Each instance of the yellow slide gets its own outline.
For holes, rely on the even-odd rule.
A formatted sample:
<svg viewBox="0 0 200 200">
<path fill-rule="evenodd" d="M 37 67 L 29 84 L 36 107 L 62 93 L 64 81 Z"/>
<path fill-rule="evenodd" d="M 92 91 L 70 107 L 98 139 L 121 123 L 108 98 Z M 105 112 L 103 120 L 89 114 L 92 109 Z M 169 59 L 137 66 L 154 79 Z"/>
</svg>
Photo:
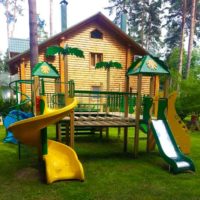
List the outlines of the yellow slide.
<svg viewBox="0 0 200 200">
<path fill-rule="evenodd" d="M 75 151 L 71 148 L 61 143 L 52 140 L 48 140 L 48 151 L 47 155 L 44 155 L 43 158 L 46 164 L 46 169 L 47 183 L 51 183 L 58 180 L 75 179 L 84 180 L 84 173 L 82 165 L 78 159 Z M 15 138 L 21 142 L 28 145 L 38 147 L 36 148 L 40 149 L 41 140 L 40 133 L 41 135 L 41 130 L 49 125 L 57 122 L 66 116 L 69 111 L 74 108 L 77 104 L 77 99 L 73 98 L 67 100 L 67 105 L 63 108 L 55 110 L 48 109 L 46 105 L 46 97 L 42 97 L 45 103 L 45 110 L 43 115 L 41 115 L 23 120 L 15 123 L 8 128 L 8 130 L 13 132 Z"/>
<path fill-rule="evenodd" d="M 190 153 L 190 139 L 187 127 L 186 126 L 180 118 L 176 112 L 175 105 L 176 98 L 178 93 L 174 92 L 173 93 L 169 95 L 168 100 L 168 104 L 167 119 L 169 123 L 171 129 L 177 143 L 183 153 L 188 154 Z"/>
</svg>

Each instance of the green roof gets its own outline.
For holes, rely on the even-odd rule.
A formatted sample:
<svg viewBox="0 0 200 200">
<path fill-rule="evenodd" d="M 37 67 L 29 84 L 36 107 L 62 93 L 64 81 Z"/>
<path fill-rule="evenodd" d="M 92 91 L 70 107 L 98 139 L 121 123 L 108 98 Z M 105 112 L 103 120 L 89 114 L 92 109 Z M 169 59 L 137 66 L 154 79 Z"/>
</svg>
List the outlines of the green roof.
<svg viewBox="0 0 200 200">
<path fill-rule="evenodd" d="M 140 58 L 131 64 L 130 68 L 128 70 L 127 74 L 130 75 L 135 75 L 142 74 L 147 76 L 160 75 L 169 75 L 170 73 L 167 66 L 166 66 L 164 62 L 155 57 L 148 55 L 145 56 L 141 58 Z"/>
<path fill-rule="evenodd" d="M 47 62 L 39 62 L 41 63 L 37 63 L 34 67 L 32 72 L 32 76 L 38 76 L 44 78 L 59 78 L 60 76 L 56 68 L 51 64 Z"/>
</svg>

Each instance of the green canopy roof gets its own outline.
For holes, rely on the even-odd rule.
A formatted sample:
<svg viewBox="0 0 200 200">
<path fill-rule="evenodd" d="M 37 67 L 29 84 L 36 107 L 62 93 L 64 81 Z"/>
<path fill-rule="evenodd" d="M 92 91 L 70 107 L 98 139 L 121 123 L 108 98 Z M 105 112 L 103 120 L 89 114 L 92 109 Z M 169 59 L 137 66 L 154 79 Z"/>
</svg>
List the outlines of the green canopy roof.
<svg viewBox="0 0 200 200">
<path fill-rule="evenodd" d="M 59 78 L 60 76 L 56 68 L 51 64 L 47 62 L 41 62 L 37 63 L 34 67 L 32 72 L 32 76 L 38 76 L 44 78 Z"/>
<path fill-rule="evenodd" d="M 162 75 L 168 75 L 171 73 L 168 70 L 168 68 L 163 61 L 159 60 L 159 59 L 149 55 L 147 55 L 143 57 L 138 59 L 134 62 L 133 62 L 128 70 L 127 74 L 130 75 L 135 75 L 142 74 L 147 76 Z"/>
</svg>

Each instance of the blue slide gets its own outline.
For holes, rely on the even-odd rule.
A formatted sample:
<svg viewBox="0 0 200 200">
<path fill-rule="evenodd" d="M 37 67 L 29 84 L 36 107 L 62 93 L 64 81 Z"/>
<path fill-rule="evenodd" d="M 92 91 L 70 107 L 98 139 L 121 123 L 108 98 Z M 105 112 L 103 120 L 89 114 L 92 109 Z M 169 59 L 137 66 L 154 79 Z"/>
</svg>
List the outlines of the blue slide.
<svg viewBox="0 0 200 200">
<path fill-rule="evenodd" d="M 3 123 L 6 129 L 12 124 L 18 121 L 29 118 L 35 116 L 31 113 L 27 113 L 19 110 L 13 110 L 11 111 L 10 111 L 8 115 L 4 118 Z M 5 143 L 12 143 L 17 144 L 18 142 L 14 137 L 12 132 L 8 131 L 7 130 L 7 134 L 3 141 Z"/>
</svg>

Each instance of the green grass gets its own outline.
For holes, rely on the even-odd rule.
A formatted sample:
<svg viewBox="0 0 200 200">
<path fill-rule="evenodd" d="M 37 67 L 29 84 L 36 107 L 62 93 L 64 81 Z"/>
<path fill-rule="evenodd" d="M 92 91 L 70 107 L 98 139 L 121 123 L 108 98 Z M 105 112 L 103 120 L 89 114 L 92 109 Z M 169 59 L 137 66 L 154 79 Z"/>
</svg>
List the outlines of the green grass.
<svg viewBox="0 0 200 200">
<path fill-rule="evenodd" d="M 156 200 L 165 200 L 176 199 L 185 200 L 192 199 L 190 200 L 200 199 L 200 192 L 199 188 L 200 182 L 200 176 L 199 172 L 200 162 L 200 132 L 191 133 L 192 145 L 191 157 L 196 165 L 196 173 L 184 173 L 176 175 L 170 174 L 166 164 L 157 151 L 147 154 L 145 151 L 146 140 L 140 140 L 140 151 L 138 159 L 133 159 L 133 128 L 129 132 L 129 138 L 128 153 L 122 153 L 123 143 L 122 136 L 118 139 L 116 130 L 112 129 L 109 140 L 99 138 L 99 135 L 89 136 L 79 136 L 75 138 L 75 149 L 84 167 L 86 179 L 84 182 L 74 181 L 62 181 L 47 185 L 40 181 L 40 175 L 38 170 L 39 166 L 35 149 L 22 146 L 22 158 L 18 161 L 17 152 L 17 145 L 0 143 L 0 200 L 48 200 L 67 200 L 65 199 L 82 200 L 129 200 L 133 199 Z M 0 127 L 0 142 L 5 136 L 5 131 L 3 127 Z M 55 129 L 51 127 L 47 130 L 51 132 L 50 137 L 54 138 Z"/>
</svg>

